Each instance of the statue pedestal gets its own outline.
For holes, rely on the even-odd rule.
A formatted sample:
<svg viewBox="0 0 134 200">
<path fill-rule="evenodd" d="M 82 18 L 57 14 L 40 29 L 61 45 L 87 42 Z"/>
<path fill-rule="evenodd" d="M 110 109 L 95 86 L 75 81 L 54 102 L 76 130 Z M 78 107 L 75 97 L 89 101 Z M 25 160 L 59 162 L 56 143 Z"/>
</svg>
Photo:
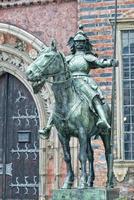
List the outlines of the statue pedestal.
<svg viewBox="0 0 134 200">
<path fill-rule="evenodd" d="M 119 189 L 115 188 L 111 189 L 102 188 L 98 188 L 94 187 L 96 188 L 82 189 L 64 189 L 54 190 L 53 193 L 52 200 L 116 200 L 116 198 L 119 198 Z"/>
</svg>

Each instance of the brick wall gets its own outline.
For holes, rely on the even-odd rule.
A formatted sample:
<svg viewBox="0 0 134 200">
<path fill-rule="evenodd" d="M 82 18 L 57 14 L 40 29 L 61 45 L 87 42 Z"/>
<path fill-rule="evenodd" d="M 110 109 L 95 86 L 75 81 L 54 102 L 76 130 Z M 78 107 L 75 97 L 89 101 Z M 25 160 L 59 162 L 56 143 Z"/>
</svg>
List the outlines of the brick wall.
<svg viewBox="0 0 134 200">
<path fill-rule="evenodd" d="M 43 5 L 33 5 L 26 7 L 16 7 L 8 9 L 0 9 L 0 22 L 2 22 L 14 25 L 19 27 L 25 30 L 41 40 L 47 45 L 50 45 L 52 38 L 54 38 L 57 40 L 59 47 L 60 50 L 64 51 L 64 53 L 67 53 L 69 49 L 68 49 L 66 45 L 67 45 L 68 38 L 76 32 L 77 22 L 77 4 L 74 0 L 70 2 L 58 3 L 54 3 Z"/>
<path fill-rule="evenodd" d="M 83 24 L 85 30 L 91 41 L 93 45 L 94 49 L 100 57 L 109 57 L 113 56 L 113 46 L 112 27 L 110 23 L 110 19 L 114 19 L 115 13 L 114 14 L 115 5 L 115 1 L 111 0 L 79 0 L 78 7 L 78 20 L 79 24 Z M 107 98 L 108 102 L 110 103 L 111 96 L 112 80 L 112 69 L 109 68 L 105 69 L 100 69 L 92 71 L 92 75 L 99 84 L 101 88 L 104 92 L 104 94 Z M 101 185 L 102 181 L 104 185 L 106 179 L 105 174 L 106 176 L 106 171 L 104 163 L 104 153 L 103 148 L 100 141 L 94 141 L 95 146 L 94 146 L 96 162 L 95 166 L 97 179 L 96 180 L 96 185 Z M 127 175 L 121 183 L 119 183 L 115 180 L 116 184 L 120 189 L 122 196 L 126 196 L 130 200 L 134 199 L 134 190 L 132 184 L 134 184 L 132 172 L 134 168 L 129 168 Z M 117 9 L 118 9 L 117 18 L 122 19 L 133 18 L 134 6 L 134 0 L 118 0 L 118 4 Z M 98 164 L 101 163 L 101 165 Z"/>
<path fill-rule="evenodd" d="M 110 23 L 110 19 L 114 19 L 115 13 L 115 1 L 111 0 L 79 0 L 78 7 L 78 18 L 79 24 L 83 24 L 84 25 L 84 29 L 92 43 L 95 50 L 100 57 L 108 57 L 113 56 L 113 46 L 112 27 Z M 104 69 L 94 70 L 92 74 L 99 84 L 106 95 L 109 102 L 110 104 L 111 85 L 111 81 L 112 71 L 109 67 L 109 69 Z M 117 17 L 119 18 L 123 18 L 125 13 L 132 11 L 133 13 L 134 7 L 134 1 L 132 0 L 118 0 L 118 4 L 117 8 L 118 10 Z"/>
</svg>

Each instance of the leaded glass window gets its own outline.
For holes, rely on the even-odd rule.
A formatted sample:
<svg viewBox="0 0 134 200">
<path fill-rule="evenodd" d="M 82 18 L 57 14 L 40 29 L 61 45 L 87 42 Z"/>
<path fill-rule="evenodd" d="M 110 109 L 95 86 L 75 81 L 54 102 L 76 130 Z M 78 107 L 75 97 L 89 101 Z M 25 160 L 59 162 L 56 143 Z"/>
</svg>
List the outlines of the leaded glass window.
<svg viewBox="0 0 134 200">
<path fill-rule="evenodd" d="M 122 40 L 122 53 L 123 73 L 123 105 L 124 123 L 124 158 L 127 160 L 134 160 L 134 30 L 127 30 L 121 32 Z"/>
</svg>

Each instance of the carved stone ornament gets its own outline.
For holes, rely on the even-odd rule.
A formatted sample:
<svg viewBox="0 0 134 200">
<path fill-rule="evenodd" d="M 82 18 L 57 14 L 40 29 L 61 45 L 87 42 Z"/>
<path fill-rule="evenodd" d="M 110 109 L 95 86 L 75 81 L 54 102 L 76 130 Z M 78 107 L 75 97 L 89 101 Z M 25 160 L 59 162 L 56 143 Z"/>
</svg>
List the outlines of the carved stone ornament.
<svg viewBox="0 0 134 200">
<path fill-rule="evenodd" d="M 19 57 L 9 53 L 9 52 L 0 51 L 0 62 L 4 61 L 5 62 L 6 62 L 10 65 L 11 64 L 18 68 L 23 72 L 25 71 L 25 68 L 27 65 L 26 61 L 25 63 L 23 59 Z"/>
<path fill-rule="evenodd" d="M 118 182 L 120 182 L 124 181 L 124 180 L 126 176 L 128 171 L 128 167 L 118 166 L 119 167 L 114 167 L 113 172 L 114 170 L 114 174 Z"/>
<path fill-rule="evenodd" d="M 0 45 L 2 45 L 3 44 L 5 40 L 4 35 L 3 33 L 0 33 Z"/>
<path fill-rule="evenodd" d="M 36 59 L 38 54 L 36 50 L 32 48 L 29 52 L 29 54 L 30 58 L 35 59 Z"/>
</svg>

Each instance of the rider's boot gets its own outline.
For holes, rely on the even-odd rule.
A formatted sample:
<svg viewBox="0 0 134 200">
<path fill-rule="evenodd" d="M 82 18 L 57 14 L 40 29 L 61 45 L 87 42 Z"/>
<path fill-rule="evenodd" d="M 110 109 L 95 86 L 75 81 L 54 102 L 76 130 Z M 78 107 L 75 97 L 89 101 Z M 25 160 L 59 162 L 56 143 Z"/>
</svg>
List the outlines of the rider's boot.
<svg viewBox="0 0 134 200">
<path fill-rule="evenodd" d="M 52 126 L 50 125 L 51 126 L 46 126 L 46 127 L 38 131 L 39 134 L 43 135 L 44 139 L 49 139 L 51 132 L 51 130 Z"/>
<path fill-rule="evenodd" d="M 106 118 L 106 115 L 103 108 L 101 103 L 99 99 L 98 98 L 94 98 L 94 102 L 93 100 L 95 107 L 95 108 L 99 116 L 99 118 L 96 124 L 98 127 L 103 129 L 110 130 L 111 128 L 111 127 L 108 122 Z"/>
</svg>

